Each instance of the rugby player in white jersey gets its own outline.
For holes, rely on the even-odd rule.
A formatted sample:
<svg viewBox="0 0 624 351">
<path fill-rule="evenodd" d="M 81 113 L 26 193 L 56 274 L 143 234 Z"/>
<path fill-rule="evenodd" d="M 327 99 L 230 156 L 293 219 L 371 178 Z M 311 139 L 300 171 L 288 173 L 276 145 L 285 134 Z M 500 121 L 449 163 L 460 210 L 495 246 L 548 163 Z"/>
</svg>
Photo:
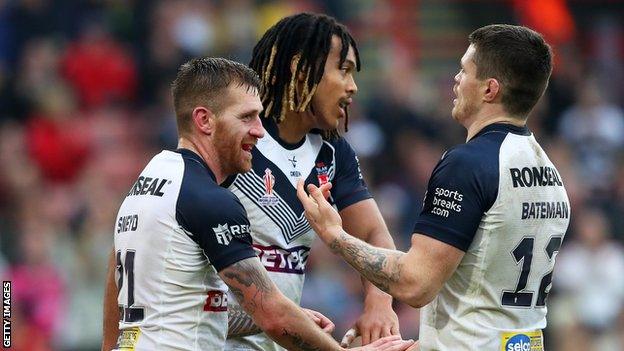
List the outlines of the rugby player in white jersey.
<svg viewBox="0 0 624 351">
<path fill-rule="evenodd" d="M 261 119 L 268 133 L 253 150 L 252 170 L 233 179 L 229 188 L 240 198 L 249 216 L 254 247 L 271 278 L 285 295 L 296 303 L 300 303 L 303 288 L 306 262 L 312 243 L 316 236 L 304 216 L 302 207 L 296 196 L 296 182 L 301 178 L 307 183 L 319 185 L 329 181 L 333 183 L 330 200 L 338 209 L 346 228 L 353 234 L 372 245 L 393 249 L 393 241 L 361 174 L 355 153 L 348 143 L 336 133 L 339 121 L 348 117 L 347 109 L 357 91 L 354 76 L 360 65 L 356 43 L 345 27 L 329 16 L 306 13 L 300 13 L 281 20 L 268 30 L 256 45 L 250 65 L 259 75 L 262 81 L 260 95 L 265 109 Z M 363 313 L 354 324 L 364 345 L 385 336 L 399 334 L 398 318 L 392 308 L 392 297 L 363 280 L 365 297 Z M 282 349 L 255 326 L 250 318 L 234 302 L 230 306 L 230 329 L 226 350 L 255 350 L 276 351 Z M 320 325 L 332 323 L 327 320 Z"/>
<path fill-rule="evenodd" d="M 527 117 L 546 89 L 552 66 L 552 51 L 541 35 L 525 27 L 506 25 L 490 25 L 476 30 L 469 37 L 470 45 L 461 60 L 461 69 L 455 77 L 452 117 L 467 129 L 467 142 L 447 151 L 432 173 L 421 213 L 416 221 L 411 249 L 406 253 L 376 248 L 349 235 L 342 228 L 341 218 L 324 199 L 321 192 L 331 185 L 319 188 L 308 184 L 310 196 L 306 195 L 303 182 L 298 185 L 298 194 L 306 209 L 306 215 L 318 234 L 333 252 L 341 256 L 370 281 L 396 298 L 415 307 L 421 307 L 420 349 L 447 351 L 467 350 L 544 351 L 542 330 L 546 325 L 546 300 L 550 288 L 555 259 L 569 224 L 570 210 L 569 201 L 559 173 L 526 126 Z"/>
<path fill-rule="evenodd" d="M 243 65 L 222 58 L 193 59 L 181 67 L 172 88 L 179 136 L 178 150 L 163 151 L 152 158 L 128 193 L 119 210 L 114 235 L 114 262 L 117 268 L 109 273 L 105 305 L 105 331 L 103 349 L 136 350 L 223 350 L 228 330 L 228 288 L 243 308 L 268 335 L 281 345 L 291 350 L 343 350 L 340 346 L 299 307 L 283 295 L 270 279 L 251 245 L 250 226 L 245 210 L 236 196 L 220 185 L 228 176 L 249 170 L 252 162 L 252 148 L 265 133 L 259 117 L 262 107 L 258 94 L 260 83 L 256 72 Z M 360 350 L 403 350 L 413 343 L 400 340 L 399 336 L 392 336 L 365 347 Z M 116 323 L 119 330 L 116 346 L 111 340 L 116 339 Z M 118 306 L 119 320 L 114 320 Z"/>
</svg>

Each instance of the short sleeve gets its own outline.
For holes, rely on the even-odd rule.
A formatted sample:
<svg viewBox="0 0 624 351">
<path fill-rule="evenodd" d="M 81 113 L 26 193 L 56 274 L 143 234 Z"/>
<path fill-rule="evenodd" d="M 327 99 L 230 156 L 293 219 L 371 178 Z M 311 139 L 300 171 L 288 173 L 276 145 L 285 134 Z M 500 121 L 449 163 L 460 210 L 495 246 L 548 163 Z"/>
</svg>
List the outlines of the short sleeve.
<svg viewBox="0 0 624 351">
<path fill-rule="evenodd" d="M 339 211 L 355 203 L 372 197 L 369 191 L 360 169 L 359 161 L 354 151 L 344 138 L 339 138 L 334 145 L 336 157 L 336 165 L 335 176 L 333 180 L 331 195 Z"/>
<path fill-rule="evenodd" d="M 252 239 L 250 233 L 250 224 L 245 210 L 237 198 L 222 188 L 217 191 L 207 191 L 192 195 L 184 194 L 180 197 L 184 201 L 179 201 L 176 215 L 179 223 L 190 234 L 192 239 L 198 244 L 217 271 L 221 270 L 243 259 L 256 256 L 252 246 Z"/>
<path fill-rule="evenodd" d="M 493 204 L 498 194 L 498 155 L 481 154 L 462 144 L 463 148 L 449 151 L 442 159 L 435 168 L 430 179 L 421 212 L 414 227 L 414 232 L 429 236 L 465 251 L 469 248 L 484 214 Z"/>
</svg>

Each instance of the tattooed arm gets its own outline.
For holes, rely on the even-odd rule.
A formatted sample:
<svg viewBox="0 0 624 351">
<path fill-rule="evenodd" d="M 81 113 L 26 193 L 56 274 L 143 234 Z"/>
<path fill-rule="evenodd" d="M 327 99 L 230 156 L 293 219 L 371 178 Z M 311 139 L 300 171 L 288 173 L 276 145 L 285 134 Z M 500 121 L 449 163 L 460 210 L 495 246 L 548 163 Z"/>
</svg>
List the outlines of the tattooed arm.
<svg viewBox="0 0 624 351">
<path fill-rule="evenodd" d="M 245 336 L 257 334 L 263 332 L 254 322 L 251 316 L 250 316 L 243 310 L 241 306 L 237 305 L 228 305 L 228 338 L 235 337 Z"/>
<path fill-rule="evenodd" d="M 364 277 L 380 289 L 398 299 L 414 307 L 422 307 L 431 301 L 455 270 L 463 257 L 464 252 L 450 245 L 424 235 L 415 233 L 412 237 L 412 246 L 407 253 L 395 250 L 374 247 L 350 235 L 343 230 L 341 218 L 335 210 L 325 199 L 322 194 L 322 190 L 313 186 L 309 187 L 310 197 L 305 192 L 302 181 L 298 185 L 298 196 L 303 204 L 306 211 L 306 217 L 316 232 L 334 253 L 341 256 Z"/>
<path fill-rule="evenodd" d="M 245 311 L 253 318 L 253 322 L 278 343 L 289 350 L 342 350 L 337 342 L 320 328 L 305 314 L 303 310 L 283 295 L 270 279 L 266 271 L 257 257 L 253 257 L 239 261 L 222 270 L 219 274 L 224 281 L 229 287 Z"/>
</svg>

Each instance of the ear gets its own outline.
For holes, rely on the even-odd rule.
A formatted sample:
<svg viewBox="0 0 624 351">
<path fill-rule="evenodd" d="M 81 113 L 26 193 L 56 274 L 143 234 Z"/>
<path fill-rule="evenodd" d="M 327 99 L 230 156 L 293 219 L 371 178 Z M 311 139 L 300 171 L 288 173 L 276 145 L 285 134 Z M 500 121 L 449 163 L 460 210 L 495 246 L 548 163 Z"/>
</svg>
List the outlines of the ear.
<svg viewBox="0 0 624 351">
<path fill-rule="evenodd" d="M 198 106 L 193 109 L 192 114 L 192 120 L 196 128 L 203 133 L 207 135 L 211 135 L 214 131 L 216 119 L 215 115 L 212 111 L 207 108 L 202 106 Z"/>
<path fill-rule="evenodd" d="M 500 94 L 500 91 L 501 87 L 497 79 L 493 78 L 490 78 L 486 80 L 485 85 L 485 91 L 483 96 L 483 100 L 486 102 L 492 102 L 498 98 Z"/>
</svg>

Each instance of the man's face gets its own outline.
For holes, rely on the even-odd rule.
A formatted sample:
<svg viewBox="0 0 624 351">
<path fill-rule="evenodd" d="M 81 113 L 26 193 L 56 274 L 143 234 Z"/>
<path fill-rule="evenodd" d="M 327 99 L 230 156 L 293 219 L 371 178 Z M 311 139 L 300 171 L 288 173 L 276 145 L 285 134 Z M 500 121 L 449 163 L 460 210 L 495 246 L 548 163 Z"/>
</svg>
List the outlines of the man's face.
<svg viewBox="0 0 624 351">
<path fill-rule="evenodd" d="M 453 89 L 456 97 L 453 101 L 452 115 L 454 119 L 461 123 L 473 117 L 479 109 L 480 101 L 479 87 L 484 83 L 476 77 L 477 69 L 476 65 L 474 61 L 475 47 L 470 45 L 461 59 L 461 68 L 454 78 L 456 83 Z"/>
<path fill-rule="evenodd" d="M 264 130 L 259 115 L 263 108 L 257 91 L 245 85 L 241 86 L 234 85 L 229 87 L 223 97 L 226 101 L 224 108 L 216 118 L 213 137 L 213 141 L 222 172 L 227 175 L 248 172 L 251 168 L 252 150 L 258 140 L 264 136 Z"/>
<path fill-rule="evenodd" d="M 325 130 L 331 130 L 337 128 L 340 119 L 346 117 L 346 108 L 352 101 L 352 96 L 357 93 L 357 87 L 354 80 L 354 74 L 356 70 L 356 60 L 353 48 L 350 46 L 344 63 L 340 64 L 340 53 L 342 46 L 340 38 L 336 36 L 332 36 L 331 47 L 325 64 L 324 73 L 313 97 L 311 103 L 314 114 L 314 127 Z"/>
</svg>

